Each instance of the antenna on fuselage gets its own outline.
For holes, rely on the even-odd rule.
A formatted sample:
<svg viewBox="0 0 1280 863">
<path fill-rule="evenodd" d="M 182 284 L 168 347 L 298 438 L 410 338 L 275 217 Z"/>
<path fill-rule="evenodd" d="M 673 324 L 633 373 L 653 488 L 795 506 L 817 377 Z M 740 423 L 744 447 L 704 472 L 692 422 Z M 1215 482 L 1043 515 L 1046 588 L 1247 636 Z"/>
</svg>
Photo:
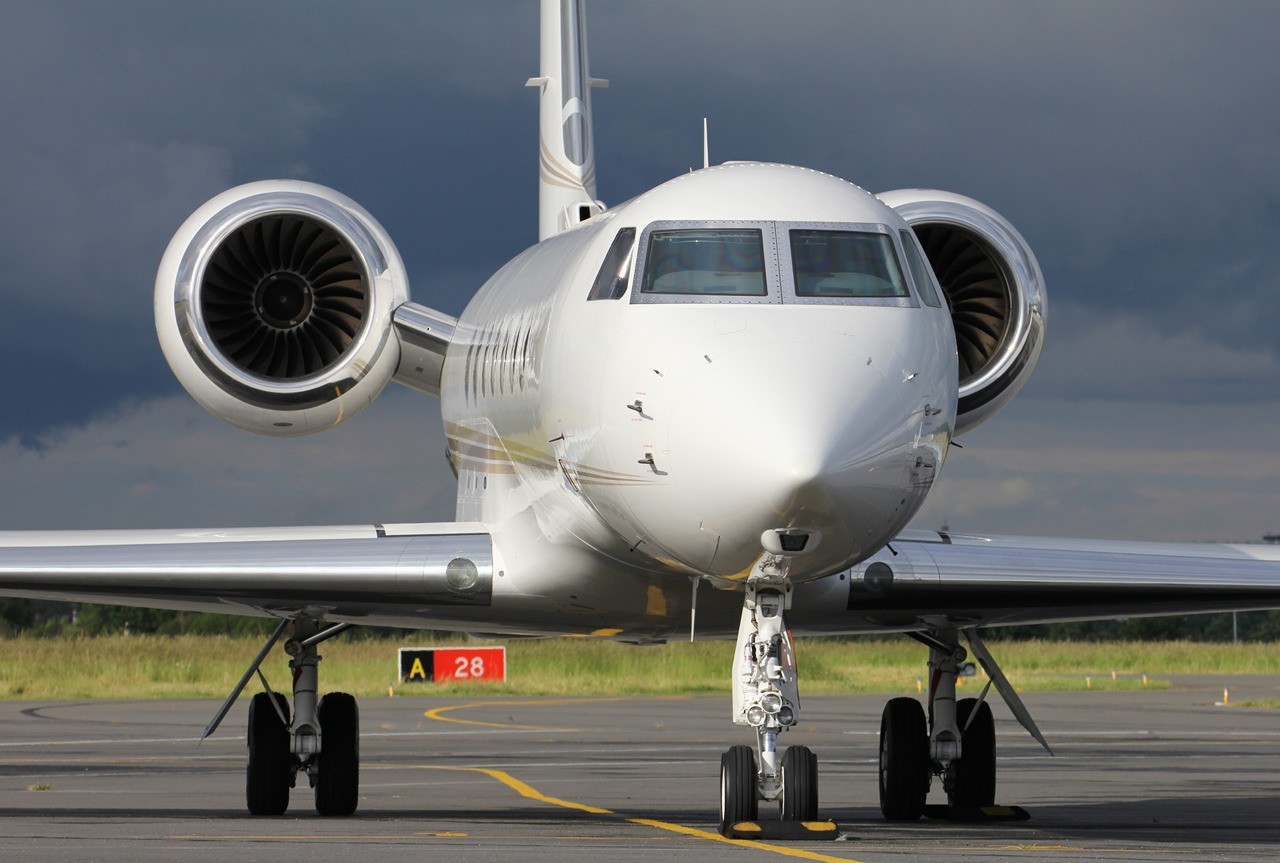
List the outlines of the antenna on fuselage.
<svg viewBox="0 0 1280 863">
<path fill-rule="evenodd" d="M 605 205 L 596 199 L 595 159 L 590 94 L 592 88 L 608 86 L 608 80 L 589 77 L 583 0 L 542 0 L 540 18 L 540 75 L 527 81 L 525 86 L 540 87 L 539 126 L 539 240 L 547 239 L 603 211 Z"/>
<path fill-rule="evenodd" d="M 708 123 L 706 116 L 703 119 L 703 167 L 704 169 L 709 167 L 709 146 Z"/>
</svg>

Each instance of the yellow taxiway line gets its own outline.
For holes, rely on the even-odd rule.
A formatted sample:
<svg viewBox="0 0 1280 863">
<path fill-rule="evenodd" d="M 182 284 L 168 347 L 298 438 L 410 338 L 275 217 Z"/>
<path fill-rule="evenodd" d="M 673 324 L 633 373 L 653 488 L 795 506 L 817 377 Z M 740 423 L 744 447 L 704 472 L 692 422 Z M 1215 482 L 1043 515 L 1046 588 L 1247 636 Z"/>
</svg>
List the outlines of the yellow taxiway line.
<svg viewBox="0 0 1280 863">
<path fill-rule="evenodd" d="M 719 833 L 653 819 L 622 817 L 626 822 L 703 840 L 770 852 L 784 856 L 827 863 L 859 863 L 852 858 L 834 856 L 752 840 L 727 838 Z M 519 706 L 556 706 L 568 704 L 629 700 L 625 697 L 596 698 L 543 699 L 524 701 L 481 701 L 441 707 L 425 711 L 424 716 L 429 719 L 446 722 L 513 729 L 547 731 L 564 729 L 465 719 L 443 715 L 450 712 L 482 707 Z M 504 771 L 489 768 L 422 765 L 416 769 L 479 773 L 487 776 L 507 786 L 523 797 L 548 804 L 592 814 L 617 816 L 612 810 L 545 795 L 521 780 Z M 688 696 L 667 696 L 667 698 L 680 699 Z"/>
<path fill-rule="evenodd" d="M 512 722 L 495 722 L 466 719 L 443 715 L 450 712 L 486 707 L 531 706 L 557 706 L 571 704 L 608 702 L 631 700 L 626 697 L 585 697 L 581 698 L 546 699 L 514 701 L 510 700 L 496 700 L 471 702 L 434 708 L 423 712 L 426 718 L 437 721 L 480 726 L 522 730 L 543 731 L 554 731 L 573 730 L 558 727 L 536 726 L 516 724 Z M 689 696 L 656 696 L 668 700 L 684 700 Z"/>
<path fill-rule="evenodd" d="M 733 839 L 725 837 L 719 833 L 654 819 L 619 816 L 625 822 L 699 839 L 768 852 L 788 857 L 816 861 L 820 863 L 859 863 L 852 858 L 832 856 L 803 849 L 787 847 L 753 840 Z M 504 771 L 489 768 L 422 765 L 416 769 L 479 773 L 490 777 L 505 785 L 523 797 L 544 803 L 597 815 L 618 816 L 613 810 L 546 795 L 519 779 Z"/>
</svg>

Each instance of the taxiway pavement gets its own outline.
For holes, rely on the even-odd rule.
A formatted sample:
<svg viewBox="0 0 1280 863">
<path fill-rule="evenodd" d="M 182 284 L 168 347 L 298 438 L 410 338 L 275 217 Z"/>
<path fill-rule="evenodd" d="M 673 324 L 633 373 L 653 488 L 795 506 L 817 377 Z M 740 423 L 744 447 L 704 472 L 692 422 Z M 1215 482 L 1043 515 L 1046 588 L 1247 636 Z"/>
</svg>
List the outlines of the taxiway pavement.
<svg viewBox="0 0 1280 863">
<path fill-rule="evenodd" d="M 250 818 L 243 804 L 246 702 L 241 702 L 214 737 L 197 746 L 197 738 L 218 704 L 204 700 L 53 702 L 0 702 L 0 859 L 7 861 L 218 861 L 246 859 L 496 861 L 563 863 L 658 859 L 680 863 L 801 859 L 882 863 L 893 861 L 1275 861 L 1280 852 L 1280 710 L 1241 706 L 1248 700 L 1280 699 L 1280 677 L 1173 678 L 1173 690 L 1026 695 L 1026 700 L 1057 754 L 1045 755 L 995 697 L 1000 803 L 1022 806 L 1032 817 L 1025 822 L 887 824 L 877 807 L 876 748 L 883 695 L 804 698 L 800 725 L 783 742 L 809 744 L 819 757 L 822 812 L 839 823 L 843 836 L 838 842 L 728 843 L 716 831 L 719 753 L 750 735 L 729 725 L 727 697 L 525 698 L 362 698 L 362 770 L 359 812 L 349 819 L 320 819 L 307 788 L 295 789 L 285 817 Z M 1231 705 L 1214 706 L 1228 687 Z"/>
</svg>

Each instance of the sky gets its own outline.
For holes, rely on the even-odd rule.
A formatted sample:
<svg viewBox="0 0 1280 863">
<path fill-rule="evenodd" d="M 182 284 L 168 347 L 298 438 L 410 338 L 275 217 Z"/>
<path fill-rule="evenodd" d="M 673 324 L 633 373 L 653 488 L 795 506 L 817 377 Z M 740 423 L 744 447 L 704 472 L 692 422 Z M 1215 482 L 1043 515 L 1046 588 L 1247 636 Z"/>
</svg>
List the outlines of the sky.
<svg viewBox="0 0 1280 863">
<path fill-rule="evenodd" d="M 1280 238 L 1279 4 L 1272 2 L 858 2 L 702 0 L 698 2 L 588 3 L 591 73 L 612 83 L 593 94 L 600 197 L 618 203 L 701 163 L 701 118 L 709 117 L 711 160 L 758 159 L 793 163 L 839 175 L 872 191 L 919 186 L 961 192 L 995 207 L 1021 231 L 1037 255 L 1049 289 L 1048 344 L 1030 383 L 1004 412 L 960 440 L 916 526 L 978 532 L 1163 540 L 1253 540 L 1280 531 L 1280 326 L 1280 270 L 1272 263 Z M 356 199 L 385 225 L 407 263 L 413 300 L 456 315 L 492 271 L 536 240 L 536 92 L 523 86 L 537 71 L 537 2 L 52 3 L 5 2 L 0 12 L 0 366 L 7 370 L 0 420 L 0 529 L 397 522 L 452 519 L 454 492 L 436 400 L 392 387 L 365 413 L 335 430 L 300 440 L 257 438 L 204 413 L 173 379 L 156 343 L 151 302 L 155 269 L 168 240 L 188 213 L 221 190 L 250 180 L 288 176 L 329 185 Z"/>
</svg>

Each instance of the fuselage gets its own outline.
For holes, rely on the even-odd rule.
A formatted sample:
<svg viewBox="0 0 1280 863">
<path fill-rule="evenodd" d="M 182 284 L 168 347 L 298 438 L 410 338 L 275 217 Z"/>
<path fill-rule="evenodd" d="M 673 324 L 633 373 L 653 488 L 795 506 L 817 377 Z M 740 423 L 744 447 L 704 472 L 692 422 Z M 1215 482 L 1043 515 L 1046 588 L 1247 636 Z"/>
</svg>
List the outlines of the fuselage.
<svg viewBox="0 0 1280 863">
<path fill-rule="evenodd" d="M 444 365 L 440 398 L 453 461 L 460 471 L 459 518 L 499 522 L 531 509 L 549 541 L 581 543 L 622 563 L 728 582 L 745 578 L 762 555 L 763 532 L 803 534 L 807 547 L 792 560 L 789 576 L 798 581 L 824 576 L 872 555 L 905 526 L 922 503 L 945 457 L 956 414 L 957 366 L 952 321 L 926 266 L 918 266 L 910 229 L 893 210 L 853 184 L 818 172 L 787 166 L 742 162 L 684 175 L 525 251 L 489 280 L 464 311 Z"/>
</svg>

